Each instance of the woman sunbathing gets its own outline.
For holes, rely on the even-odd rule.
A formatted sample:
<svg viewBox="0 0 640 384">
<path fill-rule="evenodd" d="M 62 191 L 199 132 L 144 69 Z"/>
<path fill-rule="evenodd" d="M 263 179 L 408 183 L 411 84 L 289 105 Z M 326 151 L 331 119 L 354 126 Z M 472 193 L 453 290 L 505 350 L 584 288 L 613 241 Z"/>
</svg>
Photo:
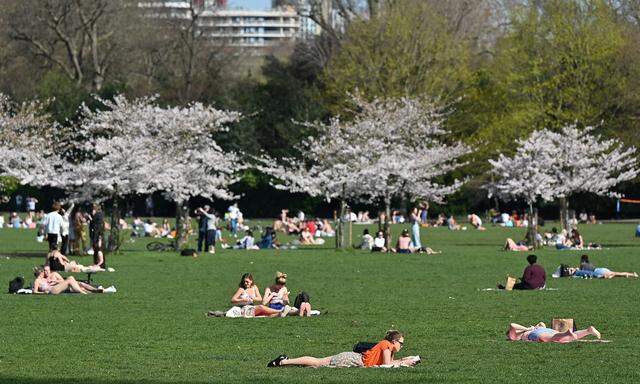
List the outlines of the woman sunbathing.
<svg viewBox="0 0 640 384">
<path fill-rule="evenodd" d="M 58 250 L 57 246 L 53 246 L 53 248 L 47 255 L 45 263 L 45 266 L 49 266 L 52 271 L 77 272 L 100 272 L 105 270 L 95 265 L 89 266 L 84 266 L 74 261 L 71 261 Z"/>
<path fill-rule="evenodd" d="M 411 246 L 411 238 L 410 238 L 408 230 L 404 229 L 401 234 L 397 241 L 396 248 L 391 250 L 393 251 L 392 252 L 402 253 L 404 254 L 413 253 L 415 249 Z"/>
<path fill-rule="evenodd" d="M 586 329 L 577 331 L 569 330 L 565 332 L 560 332 L 546 327 L 545 323 L 541 322 L 534 326 L 526 327 L 515 323 L 511 323 L 507 332 L 507 336 L 508 340 L 515 341 L 521 340 L 521 341 L 544 342 L 567 343 L 592 335 L 598 339 L 602 338 L 600 333 L 595 327 L 590 326 Z"/>
<path fill-rule="evenodd" d="M 49 265 L 42 267 L 34 267 L 34 274 L 35 278 L 33 289 L 33 294 L 54 294 L 54 295 L 66 292 L 85 294 L 90 293 L 102 293 L 103 289 L 98 289 L 86 283 L 76 281 L 74 277 L 71 276 L 66 279 L 56 272 L 51 272 Z"/>
<path fill-rule="evenodd" d="M 567 274 L 561 277 L 569 276 L 582 277 L 599 278 L 610 279 L 616 277 L 624 277 L 628 278 L 631 277 L 638 278 L 638 273 L 634 272 L 618 272 L 612 271 L 607 268 L 596 268 L 592 271 L 569 267 L 570 268 L 566 268 Z"/>
<path fill-rule="evenodd" d="M 515 243 L 514 239 L 508 238 L 507 238 L 504 246 L 504 250 L 517 251 L 527 251 L 532 249 L 534 248 L 526 245 L 524 245 Z"/>
<path fill-rule="evenodd" d="M 336 355 L 320 358 L 308 356 L 290 359 L 285 355 L 281 355 L 267 364 L 267 367 L 278 367 L 290 365 L 309 367 L 368 367 L 385 365 L 400 366 L 411 366 L 416 364 L 420 360 L 413 357 L 396 360 L 395 355 L 402 347 L 404 343 L 404 337 L 399 331 L 391 330 L 386 333 L 383 340 L 376 344 L 374 347 L 363 353 L 351 352 L 343 352 Z"/>
</svg>

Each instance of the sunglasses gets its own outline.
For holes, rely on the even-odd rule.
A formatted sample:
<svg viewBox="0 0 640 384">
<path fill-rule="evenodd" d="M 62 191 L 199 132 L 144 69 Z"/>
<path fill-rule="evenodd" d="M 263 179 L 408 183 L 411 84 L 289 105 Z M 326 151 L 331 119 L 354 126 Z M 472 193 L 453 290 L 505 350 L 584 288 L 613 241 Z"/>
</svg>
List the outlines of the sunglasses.
<svg viewBox="0 0 640 384">
<path fill-rule="evenodd" d="M 404 342 L 402 342 L 398 340 L 394 341 L 401 345 L 401 348 L 404 344 Z"/>
</svg>

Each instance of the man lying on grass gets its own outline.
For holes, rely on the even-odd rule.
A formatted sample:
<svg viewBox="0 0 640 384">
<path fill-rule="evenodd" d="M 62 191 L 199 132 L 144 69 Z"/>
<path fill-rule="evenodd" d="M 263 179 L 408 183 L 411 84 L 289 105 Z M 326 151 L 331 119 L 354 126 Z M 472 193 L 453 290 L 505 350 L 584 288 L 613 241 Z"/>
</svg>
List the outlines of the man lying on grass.
<svg viewBox="0 0 640 384">
<path fill-rule="evenodd" d="M 399 331 L 391 330 L 386 333 L 383 340 L 378 343 L 372 348 L 363 353 L 353 352 L 343 352 L 336 355 L 320 358 L 307 356 L 289 359 L 285 354 L 280 356 L 268 363 L 267 367 L 278 367 L 290 365 L 308 367 L 362 367 L 385 366 L 413 366 L 421 360 L 417 357 L 409 357 L 398 360 L 395 359 L 395 353 L 401 349 L 404 343 L 404 337 Z"/>
<path fill-rule="evenodd" d="M 508 340 L 515 341 L 549 342 L 564 343 L 572 342 L 590 335 L 593 335 L 598 339 L 602 338 L 600 333 L 594 326 L 589 326 L 587 329 L 574 331 L 571 329 L 565 332 L 559 332 L 546 326 L 543 322 L 540 322 L 534 326 L 526 327 L 515 323 L 511 323 L 506 334 Z"/>
</svg>

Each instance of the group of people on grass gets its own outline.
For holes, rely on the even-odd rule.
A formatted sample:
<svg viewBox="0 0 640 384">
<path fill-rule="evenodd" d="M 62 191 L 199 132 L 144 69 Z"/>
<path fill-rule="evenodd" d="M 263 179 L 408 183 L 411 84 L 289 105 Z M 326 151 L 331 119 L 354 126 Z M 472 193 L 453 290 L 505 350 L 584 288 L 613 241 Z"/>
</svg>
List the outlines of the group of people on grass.
<svg viewBox="0 0 640 384">
<path fill-rule="evenodd" d="M 609 269 L 601 267 L 597 268 L 589 261 L 589 255 L 581 255 L 579 267 L 571 267 L 562 263 L 554 277 L 570 277 L 599 278 L 610 279 L 616 277 L 631 277 L 638 278 L 638 273 L 634 272 L 616 272 Z M 537 256 L 532 254 L 527 256 L 527 261 L 529 264 L 524 270 L 519 282 L 515 283 L 512 288 L 516 290 L 529 290 L 544 289 L 546 285 L 546 274 L 545 270 L 541 265 L 537 264 Z M 506 285 L 498 284 L 498 289 L 505 289 Z"/>
<path fill-rule="evenodd" d="M 286 286 L 287 280 L 287 274 L 282 272 L 276 272 L 274 283 L 265 289 L 263 297 L 251 273 L 246 273 L 242 275 L 238 288 L 231 298 L 232 309 L 226 312 L 216 311 L 212 311 L 208 312 L 208 316 L 220 317 L 225 315 L 228 317 L 284 317 L 290 314 L 297 314 L 300 316 L 311 316 L 313 312 L 309 300 L 309 295 L 302 291 L 296 298 L 294 302 L 290 302 L 290 292 Z"/>
<path fill-rule="evenodd" d="M 115 293 L 117 289 L 113 286 L 104 289 L 102 286 L 95 287 L 87 282 L 76 280 L 73 276 L 63 277 L 57 272 L 52 270 L 50 266 L 46 265 L 34 267 L 33 271 L 35 279 L 32 288 L 32 294 L 47 294 L 56 295 L 64 293 L 76 293 L 80 294 L 97 293 Z"/>
</svg>

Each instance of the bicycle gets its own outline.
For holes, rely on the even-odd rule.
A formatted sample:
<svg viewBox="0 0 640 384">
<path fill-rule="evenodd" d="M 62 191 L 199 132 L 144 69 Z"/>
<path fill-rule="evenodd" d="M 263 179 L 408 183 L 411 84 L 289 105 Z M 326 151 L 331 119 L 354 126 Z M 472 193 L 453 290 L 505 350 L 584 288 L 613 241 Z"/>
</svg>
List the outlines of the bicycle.
<svg viewBox="0 0 640 384">
<path fill-rule="evenodd" d="M 149 251 L 171 251 L 175 250 L 175 242 L 173 241 L 167 243 L 159 241 L 153 241 L 147 244 L 146 245 L 146 249 Z"/>
</svg>

